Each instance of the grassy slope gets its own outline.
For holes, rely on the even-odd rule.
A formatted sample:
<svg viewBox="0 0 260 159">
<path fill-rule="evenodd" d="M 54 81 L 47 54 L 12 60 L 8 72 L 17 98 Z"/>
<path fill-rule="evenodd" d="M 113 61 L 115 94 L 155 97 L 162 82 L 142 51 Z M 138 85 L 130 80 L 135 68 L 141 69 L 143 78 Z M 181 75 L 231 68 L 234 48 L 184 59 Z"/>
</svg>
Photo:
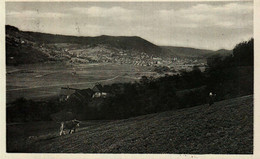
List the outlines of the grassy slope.
<svg viewBox="0 0 260 159">
<path fill-rule="evenodd" d="M 83 122 L 78 132 L 73 134 L 60 137 L 58 135 L 58 124 L 51 124 L 45 125 L 46 129 L 41 132 L 38 131 L 43 127 L 36 123 L 31 126 L 26 125 L 8 126 L 8 151 L 31 152 L 68 152 L 101 153 L 173 153 L 212 154 L 231 154 L 235 153 L 244 154 L 249 154 L 253 153 L 253 95 L 218 102 L 211 106 L 203 105 L 176 111 L 171 111 L 137 117 L 124 120 L 110 121 L 94 121 Z M 35 135 L 30 140 L 27 135 Z M 20 134 L 15 135 L 17 128 Z M 24 138 L 19 140 L 18 136 Z"/>
</svg>

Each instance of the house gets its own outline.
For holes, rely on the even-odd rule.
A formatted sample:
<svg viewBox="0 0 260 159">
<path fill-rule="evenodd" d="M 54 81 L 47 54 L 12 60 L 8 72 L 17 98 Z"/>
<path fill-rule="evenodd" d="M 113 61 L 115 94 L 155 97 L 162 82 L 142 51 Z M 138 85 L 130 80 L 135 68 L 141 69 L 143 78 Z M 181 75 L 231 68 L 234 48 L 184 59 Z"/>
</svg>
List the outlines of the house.
<svg viewBox="0 0 260 159">
<path fill-rule="evenodd" d="M 69 86 L 67 87 L 61 87 L 59 100 L 62 102 L 67 101 L 72 94 L 76 92 L 77 89 L 71 88 Z"/>
<path fill-rule="evenodd" d="M 92 89 L 95 93 L 98 92 L 102 92 L 103 86 L 102 85 L 98 83 L 98 84 L 95 85 Z"/>
<path fill-rule="evenodd" d="M 65 108 L 71 111 L 76 114 L 77 119 L 81 119 L 85 117 L 84 116 L 83 114 L 87 111 L 86 109 L 89 104 L 92 100 L 92 97 L 94 93 L 90 88 L 86 89 L 79 89 L 71 88 L 67 89 L 63 89 L 66 90 L 71 90 L 70 94 L 74 89 L 74 93 L 71 94 L 66 98 L 62 100 L 65 101 Z"/>
<path fill-rule="evenodd" d="M 92 96 L 92 98 L 96 98 L 103 97 L 103 98 L 107 97 L 108 93 L 104 91 L 104 89 L 102 85 L 101 84 L 97 84 L 93 87 L 92 91 L 93 89 L 94 93 Z"/>
<path fill-rule="evenodd" d="M 71 94 L 69 98 L 68 97 L 68 101 L 78 102 L 82 103 L 90 101 L 92 97 L 95 92 L 89 88 L 88 89 L 76 90 L 75 93 Z"/>
</svg>

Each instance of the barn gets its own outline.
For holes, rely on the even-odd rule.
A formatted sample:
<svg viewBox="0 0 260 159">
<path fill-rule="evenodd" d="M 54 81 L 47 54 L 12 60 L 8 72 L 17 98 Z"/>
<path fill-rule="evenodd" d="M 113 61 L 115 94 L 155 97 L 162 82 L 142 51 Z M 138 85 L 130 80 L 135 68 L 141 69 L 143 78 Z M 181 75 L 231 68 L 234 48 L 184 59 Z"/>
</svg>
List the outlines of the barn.
<svg viewBox="0 0 260 159">
<path fill-rule="evenodd" d="M 61 87 L 59 98 L 60 101 L 63 102 L 67 101 L 72 94 L 75 93 L 77 89 L 71 88 L 69 86 L 67 87 Z"/>
</svg>

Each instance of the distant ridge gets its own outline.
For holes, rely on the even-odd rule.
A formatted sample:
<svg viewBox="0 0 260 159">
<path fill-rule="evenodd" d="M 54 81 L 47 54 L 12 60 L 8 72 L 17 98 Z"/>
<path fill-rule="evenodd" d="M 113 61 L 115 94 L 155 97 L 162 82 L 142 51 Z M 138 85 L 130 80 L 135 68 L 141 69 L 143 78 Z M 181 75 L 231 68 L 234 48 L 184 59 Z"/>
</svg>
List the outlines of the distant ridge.
<svg viewBox="0 0 260 159">
<path fill-rule="evenodd" d="M 126 53 L 134 52 L 137 54 L 145 53 L 151 57 L 172 58 L 174 57 L 190 59 L 202 59 L 206 60 L 206 58 L 215 54 L 226 55 L 231 53 L 231 51 L 222 49 L 217 51 L 184 47 L 164 46 L 159 46 L 152 43 L 140 37 L 136 36 L 114 36 L 104 35 L 93 37 L 76 36 L 62 35 L 58 35 L 46 33 L 33 32 L 29 31 L 22 31 L 15 27 L 10 25 L 6 25 L 6 57 L 7 65 L 12 64 L 36 63 L 40 62 L 49 61 L 61 61 L 68 60 L 70 56 L 65 50 L 73 46 L 74 49 L 94 48 L 101 45 L 107 47 L 112 52 L 115 50 L 126 50 Z"/>
<path fill-rule="evenodd" d="M 110 45 L 111 47 L 115 47 L 121 49 L 131 49 L 150 54 L 157 55 L 159 56 L 162 52 L 162 49 L 158 46 L 140 37 L 136 36 L 113 36 L 103 35 L 94 37 L 84 36 L 75 36 L 63 35 L 59 35 L 44 33 L 25 31 L 19 31 L 19 29 L 13 29 L 17 27 L 7 26 L 6 27 L 7 33 L 10 31 L 17 31 L 32 37 L 29 39 L 25 37 L 25 39 L 30 40 L 34 40 L 35 42 L 44 43 L 71 43 L 85 45 L 96 45 L 101 44 Z"/>
<path fill-rule="evenodd" d="M 206 58 L 210 56 L 212 56 L 218 54 L 224 56 L 230 55 L 232 52 L 232 50 L 221 49 L 216 51 L 211 50 L 201 49 L 186 47 L 168 46 L 161 46 L 167 53 L 169 56 L 173 56 L 181 58 Z"/>
</svg>

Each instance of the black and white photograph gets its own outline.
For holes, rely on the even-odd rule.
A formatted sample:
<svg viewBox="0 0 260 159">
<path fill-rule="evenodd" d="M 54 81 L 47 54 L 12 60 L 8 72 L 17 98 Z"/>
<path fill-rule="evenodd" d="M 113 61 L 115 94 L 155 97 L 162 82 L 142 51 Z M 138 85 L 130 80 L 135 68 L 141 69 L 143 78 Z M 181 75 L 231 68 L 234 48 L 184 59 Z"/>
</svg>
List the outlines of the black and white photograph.
<svg viewBox="0 0 260 159">
<path fill-rule="evenodd" d="M 254 155 L 254 144 L 254 0 L 242 1 L 133 1 L 5 1 L 5 82 L 6 146 L 6 153 L 10 154 L 23 153 L 30 154 L 34 153 L 109 154 L 163 154 L 226 155 Z"/>
</svg>

